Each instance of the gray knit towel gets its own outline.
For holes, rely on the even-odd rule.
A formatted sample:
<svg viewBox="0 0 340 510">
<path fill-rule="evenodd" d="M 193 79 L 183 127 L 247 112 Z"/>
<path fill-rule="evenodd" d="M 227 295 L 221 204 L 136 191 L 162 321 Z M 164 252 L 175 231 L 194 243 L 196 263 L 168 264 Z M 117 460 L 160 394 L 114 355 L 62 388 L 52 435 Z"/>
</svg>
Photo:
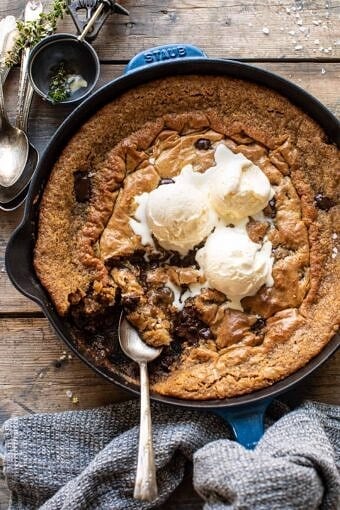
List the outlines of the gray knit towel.
<svg viewBox="0 0 340 510">
<path fill-rule="evenodd" d="M 194 466 L 194 487 L 204 500 L 204 510 L 311 510 L 315 509 L 336 510 L 340 508 L 340 483 L 338 470 L 340 462 L 340 408 L 308 402 L 295 411 L 285 414 L 277 404 L 271 407 L 269 414 L 271 421 L 280 418 L 269 427 L 254 451 L 249 451 L 230 439 L 229 427 L 220 418 L 211 414 L 174 408 L 154 403 L 152 407 L 154 439 L 159 497 L 153 504 L 135 501 L 132 497 L 136 466 L 139 412 L 138 401 L 129 401 L 124 403 L 92 410 L 66 412 L 58 414 L 40 414 L 10 419 L 2 426 L 5 445 L 4 471 L 11 494 L 10 509 L 21 510 L 141 510 L 159 507 L 179 484 L 183 477 L 185 463 L 192 459 Z"/>
</svg>

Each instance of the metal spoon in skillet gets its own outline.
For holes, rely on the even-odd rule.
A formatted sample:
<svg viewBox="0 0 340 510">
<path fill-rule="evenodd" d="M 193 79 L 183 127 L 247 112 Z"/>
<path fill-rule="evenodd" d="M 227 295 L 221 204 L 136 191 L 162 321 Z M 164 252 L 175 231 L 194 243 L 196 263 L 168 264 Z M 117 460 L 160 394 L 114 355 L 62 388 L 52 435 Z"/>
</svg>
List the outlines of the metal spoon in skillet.
<svg viewBox="0 0 340 510">
<path fill-rule="evenodd" d="M 157 498 L 158 493 L 154 460 L 154 454 L 152 440 L 152 430 L 151 415 L 147 363 L 158 357 L 162 350 L 149 347 L 140 338 L 137 332 L 125 318 L 122 312 L 119 322 L 119 341 L 122 349 L 126 356 L 139 364 L 140 372 L 140 391 L 141 395 L 140 410 L 140 429 L 138 459 L 134 493 L 134 498 L 139 500 L 152 501 Z"/>
</svg>

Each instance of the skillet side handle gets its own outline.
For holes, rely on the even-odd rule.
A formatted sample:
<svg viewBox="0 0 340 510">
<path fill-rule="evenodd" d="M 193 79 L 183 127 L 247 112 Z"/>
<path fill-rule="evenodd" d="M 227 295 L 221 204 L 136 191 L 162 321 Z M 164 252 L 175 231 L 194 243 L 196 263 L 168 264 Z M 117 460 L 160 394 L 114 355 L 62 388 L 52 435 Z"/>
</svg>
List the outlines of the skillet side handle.
<svg viewBox="0 0 340 510">
<path fill-rule="evenodd" d="M 197 47 L 189 44 L 170 44 L 150 48 L 135 55 L 126 66 L 124 74 L 128 74 L 141 68 L 145 68 L 153 64 L 160 63 L 171 60 L 181 60 L 186 58 L 199 57 L 207 57 L 204 51 Z"/>
<path fill-rule="evenodd" d="M 11 281 L 16 288 L 18 290 L 26 296 L 41 305 L 41 291 L 32 271 L 32 258 L 33 244 L 32 229 L 29 220 L 24 220 L 24 222 L 20 224 L 12 234 L 6 248 L 5 259 L 5 263 L 6 271 Z"/>
<path fill-rule="evenodd" d="M 254 449 L 264 432 L 264 416 L 268 406 L 271 402 L 273 400 L 269 398 L 257 403 L 236 409 L 220 408 L 214 409 L 214 412 L 223 418 L 231 427 L 234 433 L 236 441 L 248 449 Z"/>
</svg>

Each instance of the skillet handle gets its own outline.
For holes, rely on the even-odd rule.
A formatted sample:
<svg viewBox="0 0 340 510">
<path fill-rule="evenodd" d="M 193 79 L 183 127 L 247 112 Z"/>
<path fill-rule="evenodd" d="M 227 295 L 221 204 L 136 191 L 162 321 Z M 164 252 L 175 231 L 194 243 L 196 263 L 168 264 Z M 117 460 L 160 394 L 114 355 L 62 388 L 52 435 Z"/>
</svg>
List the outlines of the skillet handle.
<svg viewBox="0 0 340 510">
<path fill-rule="evenodd" d="M 248 449 L 254 449 L 264 432 L 264 416 L 267 408 L 273 399 L 268 398 L 258 403 L 256 403 L 239 408 L 215 408 L 214 412 L 223 418 L 231 427 L 234 433 L 236 441 Z"/>
<path fill-rule="evenodd" d="M 181 60 L 186 58 L 199 57 L 207 57 L 204 51 L 197 47 L 189 44 L 169 44 L 150 48 L 135 55 L 126 66 L 124 74 L 127 74 L 140 69 L 140 68 L 144 68 L 154 64 L 161 63 L 167 61 Z"/>
<path fill-rule="evenodd" d="M 26 219 L 19 225 L 11 236 L 6 248 L 5 259 L 5 263 L 6 271 L 11 281 L 16 288 L 18 290 L 26 296 L 42 306 L 42 291 L 32 269 L 32 256 L 34 240 L 32 236 L 32 231 L 29 219 Z"/>
</svg>

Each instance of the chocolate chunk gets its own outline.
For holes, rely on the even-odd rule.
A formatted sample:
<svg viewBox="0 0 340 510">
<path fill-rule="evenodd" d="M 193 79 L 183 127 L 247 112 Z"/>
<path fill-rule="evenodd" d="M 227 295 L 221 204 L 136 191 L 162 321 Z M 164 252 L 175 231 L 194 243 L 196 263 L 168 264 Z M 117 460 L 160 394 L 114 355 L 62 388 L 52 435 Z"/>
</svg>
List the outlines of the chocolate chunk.
<svg viewBox="0 0 340 510">
<path fill-rule="evenodd" d="M 179 358 L 180 353 L 178 353 L 172 350 L 171 350 L 169 346 L 168 348 L 164 349 L 162 354 L 159 360 L 159 362 L 154 364 L 156 368 L 157 367 L 163 372 L 167 373 L 171 371 L 171 367 L 175 361 Z M 151 365 L 151 369 L 153 369 L 153 365 Z"/>
<path fill-rule="evenodd" d="M 276 200 L 274 196 L 268 203 L 269 204 L 265 207 L 264 212 L 265 216 L 272 218 L 275 218 L 276 214 Z"/>
<path fill-rule="evenodd" d="M 78 171 L 73 174 L 74 176 L 74 190 L 77 201 L 81 203 L 88 201 L 90 197 L 91 188 L 91 184 L 89 176 L 87 171 Z"/>
<path fill-rule="evenodd" d="M 182 344 L 181 342 L 177 340 L 173 340 L 170 345 L 169 348 L 173 353 L 178 355 L 182 352 L 183 348 Z"/>
<path fill-rule="evenodd" d="M 210 328 L 201 328 L 198 333 L 199 333 L 199 336 L 204 339 L 208 339 L 211 338 L 212 335 L 211 334 Z"/>
<path fill-rule="evenodd" d="M 122 296 L 122 302 L 124 307 L 131 311 L 135 310 L 137 306 L 139 301 L 139 297 L 134 295 L 129 295 L 131 296 Z"/>
<path fill-rule="evenodd" d="M 170 367 L 173 361 L 172 357 L 171 356 L 167 356 L 163 358 L 162 358 L 159 363 L 161 371 L 164 372 L 168 372 L 170 371 Z"/>
<path fill-rule="evenodd" d="M 145 256 L 145 251 L 141 249 L 136 249 L 133 254 L 128 257 L 127 260 L 125 258 L 124 262 L 129 261 L 127 262 L 131 262 L 133 265 L 137 265 L 144 268 L 147 266 L 147 262 L 145 259 L 144 254 Z"/>
<path fill-rule="evenodd" d="M 150 267 L 153 268 L 159 267 L 159 266 L 161 263 L 166 261 L 169 257 L 169 253 L 164 251 L 164 252 L 151 253 L 147 256 L 149 256 L 150 263 Z"/>
<path fill-rule="evenodd" d="M 250 327 L 251 331 L 256 332 L 254 333 L 261 331 L 266 325 L 266 320 L 263 318 L 258 318 L 255 323 Z"/>
<path fill-rule="evenodd" d="M 192 307 L 184 307 L 181 313 L 183 319 L 191 319 L 193 315 Z"/>
<path fill-rule="evenodd" d="M 181 338 L 192 344 L 198 343 L 199 338 L 206 338 L 205 335 L 207 335 L 207 339 L 212 336 L 210 331 L 206 324 L 200 319 L 197 310 L 192 306 L 185 306 L 182 311 L 178 313 L 176 319 L 174 320 L 173 333 L 177 338 Z M 209 331 L 209 337 L 208 334 L 208 329 Z"/>
<path fill-rule="evenodd" d="M 316 206 L 320 209 L 326 211 L 327 211 L 332 207 L 336 205 L 336 203 L 330 198 L 320 193 L 315 196 L 315 198 Z"/>
<path fill-rule="evenodd" d="M 201 138 L 197 140 L 194 145 L 199 150 L 209 150 L 211 147 L 211 141 L 208 139 L 205 138 Z"/>
<path fill-rule="evenodd" d="M 159 183 L 159 185 L 164 185 L 168 184 L 175 183 L 175 181 L 173 179 L 169 178 L 162 178 Z"/>
<path fill-rule="evenodd" d="M 171 305 L 174 299 L 173 291 L 169 288 L 165 286 L 157 289 L 154 289 L 150 291 L 149 295 L 154 305 L 165 305 Z"/>
<path fill-rule="evenodd" d="M 173 253 L 170 257 L 169 264 L 170 262 L 170 265 L 176 266 L 180 267 L 181 265 L 182 260 L 178 252 L 173 252 Z"/>
<path fill-rule="evenodd" d="M 164 372 L 167 373 L 171 370 L 172 365 L 178 360 L 183 350 L 183 346 L 181 341 L 177 340 L 173 340 L 169 346 L 164 347 L 162 352 L 160 356 L 154 361 L 149 364 L 150 372 L 157 377 L 162 376 Z"/>
</svg>

